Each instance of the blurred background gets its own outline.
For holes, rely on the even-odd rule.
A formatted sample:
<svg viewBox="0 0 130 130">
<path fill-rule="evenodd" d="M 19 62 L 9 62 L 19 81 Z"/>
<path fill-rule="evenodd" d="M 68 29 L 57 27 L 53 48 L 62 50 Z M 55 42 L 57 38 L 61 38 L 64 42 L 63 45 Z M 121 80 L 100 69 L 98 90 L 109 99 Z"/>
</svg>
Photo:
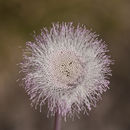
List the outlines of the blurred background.
<svg viewBox="0 0 130 130">
<path fill-rule="evenodd" d="M 67 22 L 74 22 L 74 26 L 78 23 L 84 24 L 90 29 L 97 32 L 103 40 L 107 43 L 110 50 L 110 54 L 115 61 L 115 65 L 112 66 L 113 74 L 111 78 L 110 90 L 103 94 L 103 100 L 97 103 L 97 107 L 92 109 L 88 116 L 80 114 L 80 119 L 76 118 L 73 122 L 70 118 L 66 123 L 62 122 L 62 130 L 130 130 L 130 0 L 0 0 L 0 130 L 53 130 L 53 118 L 47 118 L 47 112 L 46 107 L 43 108 L 43 112 L 41 114 L 38 109 L 37 111 L 30 107 L 30 102 L 23 88 L 19 87 L 19 83 L 16 82 L 19 76 L 18 72 L 19 68 L 16 64 L 20 62 L 22 58 L 22 52 L 21 48 L 25 48 L 25 41 L 32 40 L 32 36 L 34 29 L 38 33 L 41 28 L 45 26 L 50 27 L 52 22 L 62 21 Z"/>
</svg>

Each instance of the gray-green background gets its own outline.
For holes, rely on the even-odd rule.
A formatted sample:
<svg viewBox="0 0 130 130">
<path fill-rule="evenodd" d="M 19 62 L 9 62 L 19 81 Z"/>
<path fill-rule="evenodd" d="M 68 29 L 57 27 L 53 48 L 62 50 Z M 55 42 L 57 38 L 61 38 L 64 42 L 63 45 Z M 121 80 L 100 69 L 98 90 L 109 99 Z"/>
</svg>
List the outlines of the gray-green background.
<svg viewBox="0 0 130 130">
<path fill-rule="evenodd" d="M 72 21 L 75 24 L 79 23 L 84 24 L 90 29 L 96 31 L 104 41 L 108 44 L 108 48 L 110 49 L 110 53 L 115 61 L 115 65 L 112 67 L 113 71 L 113 75 L 111 79 L 110 90 L 103 94 L 103 100 L 97 103 L 97 107 L 92 109 L 92 110 L 89 114 L 89 116 L 80 114 L 80 119 L 75 118 L 75 121 L 68 120 L 66 123 L 62 122 L 62 130 L 130 130 L 130 0 L 0 0 L 0 130 L 53 130 L 53 118 L 47 118 L 46 115 L 47 111 L 45 107 L 43 108 L 43 112 L 36 111 L 30 107 L 30 102 L 23 88 L 19 86 L 16 80 L 19 76 L 17 63 L 21 62 L 22 54 L 21 47 L 25 47 L 25 42 L 32 39 L 32 33 L 34 30 L 38 33 L 41 28 L 45 26 L 49 27 L 52 22 L 63 22 L 61 21 L 68 22 Z"/>
</svg>

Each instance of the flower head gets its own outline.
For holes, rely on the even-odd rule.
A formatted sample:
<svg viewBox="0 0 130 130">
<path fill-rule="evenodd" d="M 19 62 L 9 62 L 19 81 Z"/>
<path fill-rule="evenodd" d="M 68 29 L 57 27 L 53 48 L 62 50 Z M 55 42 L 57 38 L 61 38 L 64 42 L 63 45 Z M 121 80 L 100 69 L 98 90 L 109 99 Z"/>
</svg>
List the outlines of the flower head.
<svg viewBox="0 0 130 130">
<path fill-rule="evenodd" d="M 72 116 L 74 113 L 77 114 L 82 111 L 86 112 L 87 110 L 91 110 L 91 107 L 96 105 L 96 101 L 101 98 L 101 94 L 108 89 L 109 81 L 108 79 L 111 74 L 110 66 L 111 62 L 110 57 L 106 55 L 107 50 L 106 45 L 102 41 L 97 39 L 97 35 L 88 30 L 87 30 L 85 26 L 79 26 L 75 27 L 70 23 L 64 23 L 60 24 L 53 24 L 49 32 L 45 27 L 42 31 L 40 35 L 34 37 L 34 42 L 27 42 L 27 46 L 24 52 L 23 57 L 23 61 L 21 64 L 21 69 L 25 75 L 23 79 L 25 83 L 25 87 L 26 91 L 30 97 L 31 102 L 35 107 L 40 106 L 40 110 L 42 108 L 43 104 L 47 103 L 49 111 L 53 116 L 57 111 L 64 117 L 68 116 L 66 115 Z"/>
</svg>

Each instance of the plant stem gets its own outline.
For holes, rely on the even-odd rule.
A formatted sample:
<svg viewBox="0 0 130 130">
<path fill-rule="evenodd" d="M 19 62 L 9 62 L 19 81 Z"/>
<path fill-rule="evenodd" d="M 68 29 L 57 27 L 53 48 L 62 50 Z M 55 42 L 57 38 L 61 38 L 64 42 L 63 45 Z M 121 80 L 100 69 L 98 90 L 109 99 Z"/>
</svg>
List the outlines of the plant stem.
<svg viewBox="0 0 130 130">
<path fill-rule="evenodd" d="M 54 130 L 61 130 L 61 117 L 58 111 L 57 112 L 55 115 Z"/>
</svg>

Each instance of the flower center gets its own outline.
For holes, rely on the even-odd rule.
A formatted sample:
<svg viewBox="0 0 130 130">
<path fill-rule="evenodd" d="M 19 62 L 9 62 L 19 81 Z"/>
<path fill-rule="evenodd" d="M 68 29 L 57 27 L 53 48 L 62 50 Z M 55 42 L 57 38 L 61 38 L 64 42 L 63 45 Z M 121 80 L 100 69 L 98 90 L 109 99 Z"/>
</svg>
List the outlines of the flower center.
<svg viewBox="0 0 130 130">
<path fill-rule="evenodd" d="M 70 51 L 66 52 L 61 51 L 57 53 L 54 57 L 53 68 L 53 72 L 55 77 L 58 82 L 59 80 L 59 82 L 69 86 L 73 86 L 77 84 L 80 81 L 78 81 L 82 74 L 83 70 L 83 68 L 78 58 L 73 52 L 68 52 Z"/>
</svg>

